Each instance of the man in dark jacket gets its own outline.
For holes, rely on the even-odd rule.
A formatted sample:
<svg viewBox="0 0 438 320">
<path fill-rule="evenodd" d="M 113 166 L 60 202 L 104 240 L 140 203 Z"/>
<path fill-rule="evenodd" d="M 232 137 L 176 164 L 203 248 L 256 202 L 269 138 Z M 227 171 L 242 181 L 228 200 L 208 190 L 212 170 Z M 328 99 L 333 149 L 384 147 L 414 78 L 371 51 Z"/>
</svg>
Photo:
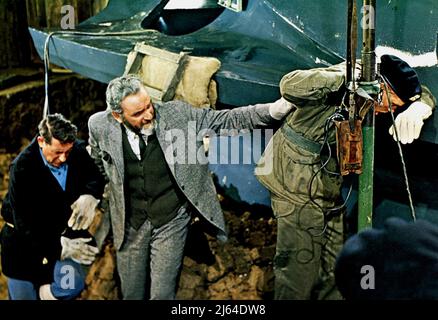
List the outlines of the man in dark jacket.
<svg viewBox="0 0 438 320">
<path fill-rule="evenodd" d="M 74 239 L 63 234 L 73 210 L 74 214 L 87 218 L 94 216 L 94 211 L 103 192 L 104 181 L 97 168 L 87 153 L 84 143 L 76 140 L 77 128 L 60 114 L 52 114 L 43 119 L 39 126 L 39 134 L 13 161 L 10 170 L 10 178 L 8 192 L 3 204 L 1 213 L 6 223 L 1 233 L 1 259 L 3 271 L 8 278 L 9 295 L 11 299 L 38 299 L 38 293 L 41 299 L 68 299 L 78 295 L 83 286 L 77 278 L 81 275 L 80 264 L 91 264 L 97 252 L 97 248 L 91 246 L 88 231 L 86 237 Z M 54 271 L 61 272 L 72 277 L 69 285 L 63 287 L 54 280 L 61 279 Z M 82 225 L 74 225 L 74 229 L 87 227 L 92 222 L 82 218 Z M 69 228 L 68 233 L 75 233 Z"/>
<path fill-rule="evenodd" d="M 399 218 L 393 217 L 386 220 L 382 228 L 369 228 L 353 236 L 348 240 L 337 258 L 335 271 L 336 283 L 344 298 L 355 300 L 423 300 L 438 299 L 438 225 L 424 220 L 418 220 L 414 222 L 407 222 Z"/>
</svg>

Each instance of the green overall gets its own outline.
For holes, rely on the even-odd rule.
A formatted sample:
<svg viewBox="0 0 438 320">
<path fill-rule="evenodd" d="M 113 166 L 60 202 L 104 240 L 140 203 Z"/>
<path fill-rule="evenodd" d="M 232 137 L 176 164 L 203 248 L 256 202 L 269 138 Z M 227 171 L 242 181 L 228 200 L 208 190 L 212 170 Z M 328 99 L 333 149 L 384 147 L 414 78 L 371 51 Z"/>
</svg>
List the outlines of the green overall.
<svg viewBox="0 0 438 320">
<path fill-rule="evenodd" d="M 284 98 L 296 105 L 282 126 L 273 136 L 257 166 L 255 173 L 259 181 L 270 190 L 272 208 L 277 220 L 278 229 L 276 255 L 274 261 L 275 279 L 275 299 L 342 299 L 336 287 L 333 272 L 337 254 L 342 247 L 344 240 L 342 211 L 328 219 L 323 212 L 342 203 L 341 192 L 342 177 L 329 174 L 323 170 L 318 172 L 321 166 L 319 151 L 324 138 L 324 123 L 335 111 L 335 104 L 330 102 L 328 95 L 339 90 L 344 83 L 345 63 L 329 67 L 306 70 L 296 70 L 284 76 L 280 84 L 281 93 Z M 338 167 L 335 148 L 332 148 L 332 156 L 327 166 L 328 170 L 338 172 Z M 422 101 L 433 107 L 435 102 L 428 89 L 423 87 Z M 331 127 L 328 140 L 332 145 L 335 141 L 335 128 Z M 309 199 L 309 189 L 311 178 L 318 171 L 311 185 L 311 196 L 318 206 Z M 324 231 L 324 222 L 328 223 Z"/>
</svg>

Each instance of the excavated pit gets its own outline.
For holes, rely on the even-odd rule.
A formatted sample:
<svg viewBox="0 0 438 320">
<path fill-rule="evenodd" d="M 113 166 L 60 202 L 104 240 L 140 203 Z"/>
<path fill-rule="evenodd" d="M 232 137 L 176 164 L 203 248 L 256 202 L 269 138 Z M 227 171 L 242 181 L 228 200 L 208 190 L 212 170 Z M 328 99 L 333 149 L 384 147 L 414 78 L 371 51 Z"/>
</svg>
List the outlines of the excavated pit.
<svg viewBox="0 0 438 320">
<path fill-rule="evenodd" d="M 223 299 L 244 300 L 273 299 L 273 272 L 272 261 L 275 253 L 276 223 L 269 208 L 265 207 L 236 202 L 225 196 L 230 191 L 218 188 L 218 194 L 225 216 L 226 223 L 229 231 L 229 242 L 222 244 L 203 232 L 200 225 L 195 224 L 189 238 L 177 295 L 177 299 Z M 29 143 L 36 133 L 37 125 L 41 118 L 44 95 L 44 86 L 42 74 L 34 70 L 14 78 L 13 85 L 6 88 L 0 86 L 0 129 L 1 133 L 0 148 L 0 199 L 4 198 L 7 190 L 9 165 L 18 152 Z M 52 77 L 50 88 L 50 104 L 51 112 L 61 112 L 78 126 L 80 139 L 87 139 L 87 120 L 90 115 L 105 108 L 104 94 L 106 85 L 74 74 L 57 74 Z M 105 299 L 112 300 L 120 298 L 119 282 L 117 277 L 113 245 L 110 238 L 106 240 L 104 248 L 95 262 L 89 269 L 87 279 L 87 287 L 79 299 Z M 0 299 L 7 299 L 7 288 L 5 276 L 0 274 Z M 0 228 L 5 223 L 0 217 Z"/>
</svg>

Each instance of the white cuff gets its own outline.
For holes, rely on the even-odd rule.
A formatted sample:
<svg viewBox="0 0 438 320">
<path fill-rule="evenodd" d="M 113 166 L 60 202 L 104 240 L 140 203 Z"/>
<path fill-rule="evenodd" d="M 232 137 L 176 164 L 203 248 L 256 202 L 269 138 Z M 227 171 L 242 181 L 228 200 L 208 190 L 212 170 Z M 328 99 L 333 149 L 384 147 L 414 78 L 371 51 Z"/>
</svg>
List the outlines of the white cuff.
<svg viewBox="0 0 438 320">
<path fill-rule="evenodd" d="M 408 107 L 406 111 L 410 111 L 408 112 L 415 115 L 418 115 L 423 120 L 427 119 L 428 118 L 432 115 L 432 108 L 428 105 L 420 101 L 415 101 Z"/>
<path fill-rule="evenodd" d="M 289 102 L 283 98 L 280 98 L 280 99 L 270 104 L 269 108 L 269 112 L 270 116 L 276 120 L 280 120 L 291 111 L 293 105 Z"/>
<path fill-rule="evenodd" d="M 52 294 L 51 289 L 51 285 L 49 284 L 45 284 L 39 287 L 39 294 L 40 300 L 59 300 Z"/>
</svg>

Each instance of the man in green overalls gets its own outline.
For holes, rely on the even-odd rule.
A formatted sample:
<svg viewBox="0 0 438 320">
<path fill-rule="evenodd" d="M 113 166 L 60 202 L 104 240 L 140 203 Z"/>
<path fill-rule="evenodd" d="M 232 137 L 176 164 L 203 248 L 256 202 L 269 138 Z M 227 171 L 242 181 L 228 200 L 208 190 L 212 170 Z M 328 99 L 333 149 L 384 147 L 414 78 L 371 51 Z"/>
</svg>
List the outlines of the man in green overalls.
<svg viewBox="0 0 438 320">
<path fill-rule="evenodd" d="M 331 145 L 335 145 L 336 137 L 335 129 L 332 124 L 325 133 L 326 120 L 334 114 L 341 101 L 345 88 L 345 63 L 333 66 L 306 70 L 295 70 L 284 76 L 280 83 L 281 95 L 295 106 L 281 127 L 273 136 L 255 172 L 260 182 L 270 190 L 272 208 L 277 220 L 278 231 L 276 253 L 274 261 L 275 279 L 275 299 L 342 299 L 335 285 L 333 270 L 336 257 L 344 242 L 343 223 L 343 210 L 329 210 L 342 204 L 341 190 L 342 176 L 338 174 L 339 170 L 335 147 L 331 148 L 331 154 L 327 151 L 320 153 L 321 145 L 326 137 Z M 395 123 L 401 143 L 410 143 L 419 136 L 423 121 L 430 116 L 435 105 L 435 99 L 427 88 L 421 86 L 414 70 L 404 61 L 394 56 L 384 55 L 381 59 L 381 76 L 388 85 L 393 110 L 399 108 L 403 111 L 397 115 Z M 388 112 L 388 97 L 385 90 L 382 90 L 381 101 L 375 108 L 376 112 Z M 324 170 L 321 170 L 321 158 L 328 163 Z M 396 138 L 392 126 L 388 132 Z"/>
</svg>

